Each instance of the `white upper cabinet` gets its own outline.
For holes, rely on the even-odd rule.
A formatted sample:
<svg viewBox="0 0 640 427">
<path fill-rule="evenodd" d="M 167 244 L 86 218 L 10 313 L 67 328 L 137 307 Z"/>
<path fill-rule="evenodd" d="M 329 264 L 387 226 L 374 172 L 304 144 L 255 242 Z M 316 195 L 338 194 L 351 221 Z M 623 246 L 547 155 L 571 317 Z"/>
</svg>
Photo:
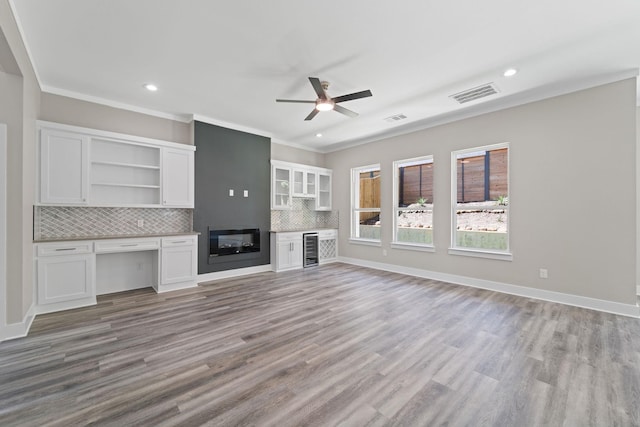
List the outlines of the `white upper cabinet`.
<svg viewBox="0 0 640 427">
<path fill-rule="evenodd" d="M 41 204 L 88 205 L 88 163 L 89 141 L 88 136 L 57 130 L 43 129 L 40 134 L 39 153 L 39 196 Z"/>
<path fill-rule="evenodd" d="M 194 152 L 182 150 L 164 148 L 162 154 L 162 193 L 163 205 L 169 207 L 179 207 L 194 208 Z"/>
<path fill-rule="evenodd" d="M 39 121 L 40 141 L 38 153 L 39 165 L 39 204 L 48 205 L 121 206 L 126 207 L 194 207 L 194 147 L 175 143 Z"/>
<path fill-rule="evenodd" d="M 331 199 L 331 182 L 332 176 L 331 172 L 327 171 L 328 172 L 318 172 L 318 179 L 316 201 L 315 209 L 319 211 L 327 211 L 331 210 L 332 206 Z"/>
<path fill-rule="evenodd" d="M 331 198 L 331 182 L 332 170 L 306 165 L 275 160 L 272 160 L 272 176 L 271 209 L 292 209 L 292 198 L 314 199 L 307 203 L 314 203 L 314 209 L 320 211 L 328 211 L 332 209 Z"/>
<path fill-rule="evenodd" d="M 293 171 L 293 197 L 312 198 L 316 198 L 316 189 L 317 173 L 314 171 L 295 168 Z"/>
<path fill-rule="evenodd" d="M 292 173 L 291 168 L 277 164 L 272 164 L 272 180 L 271 209 L 291 209 L 292 205 L 291 194 L 292 194 L 291 175 Z"/>
</svg>

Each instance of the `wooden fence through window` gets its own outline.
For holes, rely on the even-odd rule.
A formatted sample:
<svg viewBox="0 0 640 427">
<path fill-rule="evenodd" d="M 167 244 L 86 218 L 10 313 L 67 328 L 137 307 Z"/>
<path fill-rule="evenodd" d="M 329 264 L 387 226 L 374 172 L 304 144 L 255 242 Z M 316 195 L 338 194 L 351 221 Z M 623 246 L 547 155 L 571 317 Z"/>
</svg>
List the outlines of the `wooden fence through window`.
<svg viewBox="0 0 640 427">
<path fill-rule="evenodd" d="M 508 184 L 507 180 L 508 168 L 508 148 L 486 151 L 485 155 L 472 156 L 457 160 L 457 185 L 458 203 L 490 201 L 508 195 Z M 408 206 L 415 203 L 424 198 L 426 203 L 433 203 L 433 163 L 400 167 L 399 186 L 399 207 Z M 380 208 L 380 178 L 379 171 L 360 173 L 360 208 Z M 377 217 L 379 213 L 361 213 L 361 221 Z"/>
<path fill-rule="evenodd" d="M 487 151 L 484 155 L 463 158 L 457 160 L 457 203 L 478 202 L 496 200 L 501 196 L 506 196 L 508 192 L 507 171 L 508 173 L 508 148 Z"/>
<path fill-rule="evenodd" d="M 361 172 L 359 179 L 360 208 L 380 208 L 380 171 Z M 379 216 L 379 212 L 360 212 L 360 223 L 362 223 L 375 219 Z"/>
</svg>

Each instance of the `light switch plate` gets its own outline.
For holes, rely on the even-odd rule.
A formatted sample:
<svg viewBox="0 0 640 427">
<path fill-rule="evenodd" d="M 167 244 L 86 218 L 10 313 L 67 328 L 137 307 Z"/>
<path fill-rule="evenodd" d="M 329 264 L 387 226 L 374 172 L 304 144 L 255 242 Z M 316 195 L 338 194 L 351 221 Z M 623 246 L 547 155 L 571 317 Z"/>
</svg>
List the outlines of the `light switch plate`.
<svg viewBox="0 0 640 427">
<path fill-rule="evenodd" d="M 245 198 L 248 197 L 248 190 L 244 190 L 243 195 Z"/>
<path fill-rule="evenodd" d="M 234 196 L 234 191 L 233 189 L 229 189 L 229 196 L 232 197 Z"/>
</svg>

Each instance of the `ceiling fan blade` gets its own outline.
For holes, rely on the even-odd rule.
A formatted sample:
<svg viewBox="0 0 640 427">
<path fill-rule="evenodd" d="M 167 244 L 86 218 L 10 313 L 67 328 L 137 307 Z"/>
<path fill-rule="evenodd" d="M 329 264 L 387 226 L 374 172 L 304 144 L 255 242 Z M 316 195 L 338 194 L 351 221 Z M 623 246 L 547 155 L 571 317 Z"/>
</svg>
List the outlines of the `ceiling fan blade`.
<svg viewBox="0 0 640 427">
<path fill-rule="evenodd" d="M 307 121 L 312 120 L 319 112 L 318 110 L 314 108 L 310 114 L 303 120 Z"/>
<path fill-rule="evenodd" d="M 325 100 L 323 99 L 327 99 L 327 95 L 326 94 L 319 79 L 315 77 L 309 77 L 309 80 L 319 98 Z"/>
<path fill-rule="evenodd" d="M 304 100 L 296 100 L 280 99 L 276 99 L 276 102 L 296 103 L 310 103 L 314 104 L 315 102 L 316 101 Z"/>
<path fill-rule="evenodd" d="M 372 96 L 372 94 L 370 90 L 367 90 L 363 91 L 350 94 L 340 96 L 332 98 L 333 101 L 337 103 L 352 100 L 368 97 Z"/>
<path fill-rule="evenodd" d="M 334 110 L 338 112 L 353 118 L 358 116 L 358 113 L 355 112 L 351 110 L 345 108 L 336 104 L 335 106 L 334 104 Z"/>
</svg>

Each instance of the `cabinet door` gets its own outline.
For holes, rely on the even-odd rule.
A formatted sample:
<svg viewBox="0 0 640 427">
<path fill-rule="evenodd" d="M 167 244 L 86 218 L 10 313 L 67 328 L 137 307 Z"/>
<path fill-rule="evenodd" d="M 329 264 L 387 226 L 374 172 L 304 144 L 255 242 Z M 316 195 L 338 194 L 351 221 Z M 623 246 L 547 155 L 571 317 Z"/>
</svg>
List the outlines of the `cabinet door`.
<svg viewBox="0 0 640 427">
<path fill-rule="evenodd" d="M 292 172 L 293 179 L 292 196 L 297 197 L 304 197 L 306 188 L 305 180 L 306 176 L 305 171 L 298 169 L 293 169 Z"/>
<path fill-rule="evenodd" d="M 161 284 L 167 284 L 191 281 L 195 280 L 197 273 L 197 251 L 195 246 L 191 245 L 187 246 L 183 246 L 167 247 L 162 249 L 161 262 Z"/>
<path fill-rule="evenodd" d="M 293 183 L 292 197 L 297 197 L 312 198 L 316 197 L 316 177 L 317 175 L 315 171 L 310 171 L 302 169 L 292 169 Z"/>
<path fill-rule="evenodd" d="M 331 210 L 332 206 L 331 201 L 331 174 L 327 173 L 319 172 L 318 175 L 318 179 L 316 201 L 316 210 Z"/>
<path fill-rule="evenodd" d="M 291 241 L 285 241 L 277 243 L 276 266 L 276 271 L 297 268 L 302 268 L 303 259 L 302 240 L 293 240 Z"/>
<path fill-rule="evenodd" d="M 88 192 L 89 141 L 88 136 L 62 131 L 43 129 L 40 136 L 39 156 L 40 162 L 40 202 L 44 204 L 86 205 Z"/>
<path fill-rule="evenodd" d="M 303 265 L 303 244 L 302 240 L 291 241 L 292 245 L 292 249 L 290 255 L 291 259 L 290 260 L 291 266 L 295 268 L 301 268 Z"/>
<path fill-rule="evenodd" d="M 291 242 L 279 242 L 277 245 L 277 249 L 276 260 L 277 264 L 276 269 L 278 271 L 284 269 L 291 268 L 291 259 L 292 259 L 290 255 L 291 251 Z"/>
<path fill-rule="evenodd" d="M 316 189 L 317 173 L 315 172 L 308 171 L 305 175 L 305 192 L 307 197 L 311 197 L 315 198 L 316 196 Z"/>
<path fill-rule="evenodd" d="M 95 284 L 94 279 L 95 257 L 92 253 L 83 255 L 40 257 L 37 261 L 37 274 L 38 304 L 42 305 L 63 302 L 95 296 Z"/>
<path fill-rule="evenodd" d="M 291 169 L 277 166 L 272 166 L 272 186 L 271 209 L 291 209 L 292 204 L 291 201 L 291 193 L 292 189 L 291 180 Z"/>
<path fill-rule="evenodd" d="M 174 149 L 164 149 L 162 161 L 162 182 L 163 206 L 194 208 L 194 155 L 193 151 Z"/>
</svg>

